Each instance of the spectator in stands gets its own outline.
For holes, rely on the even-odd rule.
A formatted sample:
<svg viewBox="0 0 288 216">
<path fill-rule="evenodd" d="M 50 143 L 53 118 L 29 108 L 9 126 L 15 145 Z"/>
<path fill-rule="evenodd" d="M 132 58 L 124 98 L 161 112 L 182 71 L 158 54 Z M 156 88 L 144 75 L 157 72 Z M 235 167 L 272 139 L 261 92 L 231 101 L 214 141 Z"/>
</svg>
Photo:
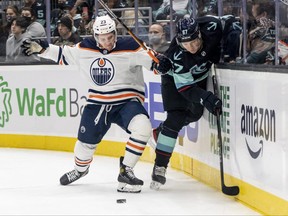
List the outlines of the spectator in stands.
<svg viewBox="0 0 288 216">
<path fill-rule="evenodd" d="M 44 2 L 44 0 L 24 0 L 25 4 L 24 3 L 24 7 L 29 7 L 34 11 L 35 21 L 39 22 L 42 26 L 45 26 L 46 24 L 46 6 Z"/>
<path fill-rule="evenodd" d="M 149 46 L 157 52 L 159 53 L 163 53 L 168 49 L 169 45 L 169 44 L 166 39 L 166 33 L 162 25 L 157 23 L 156 24 L 152 24 L 149 29 L 148 37 L 149 39 Z"/>
<path fill-rule="evenodd" d="M 69 14 L 71 13 L 64 13 L 58 20 L 56 24 L 56 27 L 52 35 L 55 37 L 60 36 L 59 32 L 58 31 L 58 27 L 57 29 L 59 21 L 62 17 L 69 17 L 72 22 L 72 33 L 74 33 L 78 34 L 78 29 L 74 26 L 74 22 L 73 17 Z"/>
<path fill-rule="evenodd" d="M 135 23 L 135 11 L 133 10 L 125 10 L 121 12 L 123 13 L 122 14 L 121 18 L 123 22 L 126 26 L 130 28 L 133 33 L 136 34 Z M 145 26 L 146 24 L 143 18 L 140 18 L 144 16 L 143 15 L 139 10 L 138 13 L 138 34 L 140 39 L 147 43 L 148 43 L 148 27 Z M 126 30 L 126 29 L 123 28 L 121 24 L 120 23 L 117 27 L 119 35 L 126 35 L 128 34 Z"/>
<path fill-rule="evenodd" d="M 68 15 L 72 17 L 73 21 L 73 26 L 72 31 L 73 33 L 77 31 L 77 30 L 80 26 L 80 24 L 82 21 L 81 12 L 82 14 L 82 7 L 84 7 L 88 8 L 88 15 L 89 13 L 91 17 L 92 15 L 92 11 L 90 11 L 90 4 L 86 3 L 89 1 L 83 0 L 76 0 L 78 1 L 72 0 L 58 0 L 56 6 L 58 8 L 53 9 L 51 13 L 51 28 L 52 36 L 59 36 L 58 30 L 57 27 L 57 23 L 60 18 L 65 15 L 65 16 Z"/>
<path fill-rule="evenodd" d="M 279 34 L 278 49 L 279 63 L 283 65 L 288 65 L 288 21 L 288 16 L 287 19 L 285 19 L 281 22 Z M 284 11 L 282 12 L 284 13 L 286 12 L 286 17 L 287 15 L 287 11 Z M 288 6 L 287 9 L 288 10 Z"/>
<path fill-rule="evenodd" d="M 6 20 L 1 24 L 0 25 L 0 61 L 5 61 L 6 55 L 6 42 L 8 38 L 11 33 L 11 26 L 13 18 L 17 18 L 15 17 L 19 16 L 19 12 L 18 7 L 13 5 L 9 5 L 4 11 L 6 12 Z"/>
<path fill-rule="evenodd" d="M 0 62 L 1 62 L 5 61 L 6 51 L 6 41 L 8 37 L 8 33 L 10 32 L 6 31 L 6 30 L 4 26 L 5 25 L 0 24 Z"/>
<path fill-rule="evenodd" d="M 75 3 L 74 0 L 67 0 L 69 1 L 65 1 L 63 9 L 66 14 L 68 13 L 72 16 L 74 25 L 76 28 L 77 29 L 78 29 L 81 21 L 81 9 L 80 5 L 86 0 L 77 0 Z"/>
<path fill-rule="evenodd" d="M 279 64 L 284 65 L 288 65 L 288 39 L 283 39 L 278 42 L 278 49 L 279 49 L 278 53 L 279 59 Z"/>
<path fill-rule="evenodd" d="M 198 9 L 198 17 L 206 15 L 217 15 L 218 13 L 218 9 L 217 0 L 203 0 L 198 2 L 200 6 Z"/>
<path fill-rule="evenodd" d="M 12 36 L 8 38 L 7 42 L 6 43 L 6 62 L 9 63 L 24 63 L 39 62 L 40 58 L 37 56 L 28 56 L 24 55 L 23 50 L 21 47 L 23 41 L 33 38 L 26 31 L 27 28 L 29 24 L 24 17 L 16 17 L 18 18 L 13 18 L 11 26 L 11 30 Z"/>
<path fill-rule="evenodd" d="M 18 7 L 15 5 L 10 5 L 5 9 L 6 15 L 6 20 L 8 25 L 9 23 L 9 31 L 11 30 L 10 28 L 12 23 L 12 19 L 15 18 L 20 15 Z"/>
<path fill-rule="evenodd" d="M 274 16 L 273 12 L 275 7 L 274 3 L 266 0 L 254 0 L 252 4 L 252 13 L 256 21 L 256 26 L 248 32 L 248 44 L 247 46 L 248 50 L 247 63 L 261 64 L 265 63 L 268 51 L 274 46 L 275 42 L 275 23 L 272 19 Z"/>
<path fill-rule="evenodd" d="M 57 27 L 57 23 L 59 19 L 63 16 L 64 12 L 63 10 L 59 8 L 56 8 L 51 11 L 50 24 L 51 35 L 54 36 L 55 36 L 55 33 L 56 31 L 58 35 Z"/>
<path fill-rule="evenodd" d="M 43 25 L 36 21 L 37 18 L 35 12 L 32 8 L 28 7 L 23 7 L 21 11 L 21 16 L 25 18 L 29 24 L 29 25 L 26 30 L 32 37 L 33 38 L 46 38 L 46 32 L 43 26 Z"/>
<path fill-rule="evenodd" d="M 152 8 L 152 12 L 154 12 L 158 10 L 163 2 L 163 0 L 150 0 L 148 3 L 148 5 Z"/>
<path fill-rule="evenodd" d="M 226 62 L 232 63 L 236 62 L 236 58 L 240 56 L 241 56 L 240 51 L 241 40 L 242 28 L 240 21 L 233 15 L 225 15 L 221 17 L 221 18 L 223 30 L 223 36 L 222 41 L 223 41 L 222 45 L 223 53 L 222 52 L 223 57 L 223 61 Z"/>
<path fill-rule="evenodd" d="M 256 24 L 256 21 L 252 13 L 252 2 L 247 2 L 246 9 L 246 15 L 243 14 L 242 7 L 240 10 L 240 17 L 243 23 L 244 18 L 246 19 L 247 23 L 247 31 L 250 32 L 250 30 L 255 28 Z"/>
<path fill-rule="evenodd" d="M 89 18 L 90 21 L 86 24 L 85 24 L 84 28 L 85 28 L 84 32 L 85 30 L 85 35 L 93 35 L 93 25 L 95 21 L 95 13 L 96 9 L 94 4 L 93 8 L 93 12 L 91 14 L 91 18 Z M 82 25 L 81 23 L 80 28 L 78 28 L 79 34 L 82 35 L 83 35 L 83 26 L 82 28 L 83 23 Z M 102 13 L 98 11 L 98 14 L 100 14 Z M 83 19 L 83 14 L 82 17 Z"/>
<path fill-rule="evenodd" d="M 87 7 L 82 7 L 81 21 L 79 27 L 78 26 L 78 31 L 80 35 L 87 35 L 92 34 L 92 27 L 90 21 L 91 23 L 91 16 L 88 11 Z"/>
<path fill-rule="evenodd" d="M 72 30 L 72 25 L 73 27 L 72 21 L 68 16 L 64 16 L 58 21 L 58 25 L 57 26 L 60 37 L 56 39 L 53 43 L 54 44 L 60 46 L 67 45 L 72 46 L 76 44 L 81 41 L 82 41 L 82 39 L 77 33 L 73 33 Z"/>
<path fill-rule="evenodd" d="M 192 12 L 191 10 L 192 8 L 191 3 L 192 5 L 192 1 L 186 0 L 173 0 L 172 3 L 172 13 L 173 19 L 176 23 L 180 18 L 182 18 L 186 15 L 188 18 Z M 170 4 L 170 0 L 163 0 L 163 2 L 158 10 L 154 12 L 154 16 L 153 16 L 156 21 L 159 20 L 169 20 L 170 18 L 170 11 L 171 7 Z"/>
</svg>

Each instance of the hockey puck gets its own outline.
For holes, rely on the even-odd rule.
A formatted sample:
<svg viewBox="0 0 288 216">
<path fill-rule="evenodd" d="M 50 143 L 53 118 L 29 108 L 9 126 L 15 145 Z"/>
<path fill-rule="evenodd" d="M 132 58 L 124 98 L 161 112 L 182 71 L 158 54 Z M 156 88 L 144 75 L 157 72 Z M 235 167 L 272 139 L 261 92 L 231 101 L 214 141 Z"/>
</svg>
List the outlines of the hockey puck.
<svg viewBox="0 0 288 216">
<path fill-rule="evenodd" d="M 126 199 L 117 199 L 116 202 L 119 203 L 126 203 Z"/>
</svg>

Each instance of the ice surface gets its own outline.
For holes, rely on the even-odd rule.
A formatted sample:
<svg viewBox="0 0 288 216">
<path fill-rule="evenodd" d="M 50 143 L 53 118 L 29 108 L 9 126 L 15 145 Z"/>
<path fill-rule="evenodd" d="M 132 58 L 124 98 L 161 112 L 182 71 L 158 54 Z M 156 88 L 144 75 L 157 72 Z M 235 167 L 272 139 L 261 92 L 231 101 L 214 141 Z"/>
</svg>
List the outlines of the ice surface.
<svg viewBox="0 0 288 216">
<path fill-rule="evenodd" d="M 261 215 L 224 194 L 219 191 L 200 182 L 181 172 L 168 168 L 167 175 L 167 183 L 158 191 L 154 191 L 149 188 L 153 164 L 140 161 L 134 169 L 135 175 L 144 181 L 144 185 L 140 194 L 132 194 L 120 193 L 116 191 L 118 185 L 117 178 L 119 170 L 119 158 L 100 156 L 95 156 L 90 168 L 89 174 L 68 186 L 60 186 L 59 179 L 64 173 L 73 169 L 73 153 L 36 150 L 20 149 L 0 148 L 0 162 L 1 166 L 0 191 L 0 215 Z M 126 203 L 117 203 L 117 199 L 126 199 Z"/>
</svg>

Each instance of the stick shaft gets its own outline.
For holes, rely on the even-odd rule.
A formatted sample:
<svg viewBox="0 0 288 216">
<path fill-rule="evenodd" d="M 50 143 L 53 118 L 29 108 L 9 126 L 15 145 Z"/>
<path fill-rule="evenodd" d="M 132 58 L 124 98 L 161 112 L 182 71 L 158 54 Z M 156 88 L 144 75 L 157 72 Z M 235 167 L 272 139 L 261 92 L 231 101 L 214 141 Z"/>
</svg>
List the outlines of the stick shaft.
<svg viewBox="0 0 288 216">
<path fill-rule="evenodd" d="M 229 187 L 225 185 L 224 177 L 223 152 L 223 145 L 221 132 L 220 115 L 219 110 L 217 110 L 216 116 L 217 128 L 218 138 L 219 152 L 220 166 L 220 170 L 221 188 L 223 193 L 227 195 L 234 196 L 239 194 L 239 187 L 237 186 L 231 186 Z M 216 77 L 215 67 L 214 63 L 211 68 L 212 72 L 212 80 L 214 93 L 219 99 L 218 85 Z"/>
</svg>

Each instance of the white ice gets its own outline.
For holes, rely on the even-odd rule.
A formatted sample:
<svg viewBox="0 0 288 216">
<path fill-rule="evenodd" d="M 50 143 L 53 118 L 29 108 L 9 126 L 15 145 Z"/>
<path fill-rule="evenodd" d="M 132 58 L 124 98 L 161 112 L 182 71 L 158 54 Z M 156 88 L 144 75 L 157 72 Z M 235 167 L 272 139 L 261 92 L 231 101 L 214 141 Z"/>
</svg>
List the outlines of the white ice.
<svg viewBox="0 0 288 216">
<path fill-rule="evenodd" d="M 96 155 L 91 165 L 89 174 L 70 185 L 62 187 L 59 183 L 59 179 L 64 173 L 73 169 L 73 153 L 49 151 L 20 149 L 0 148 L 0 165 L 1 169 L 0 186 L 0 215 L 250 215 L 261 215 L 236 200 L 221 193 L 222 192 L 206 185 L 179 171 L 168 168 L 167 177 L 167 183 L 158 191 L 154 191 L 149 188 L 150 181 L 153 164 L 140 161 L 134 169 L 135 175 L 145 182 L 141 193 L 135 194 L 120 193 L 116 191 L 118 185 L 117 178 L 119 170 L 119 159 L 117 158 Z M 116 199 L 126 199 L 126 203 L 117 203 Z"/>
</svg>

